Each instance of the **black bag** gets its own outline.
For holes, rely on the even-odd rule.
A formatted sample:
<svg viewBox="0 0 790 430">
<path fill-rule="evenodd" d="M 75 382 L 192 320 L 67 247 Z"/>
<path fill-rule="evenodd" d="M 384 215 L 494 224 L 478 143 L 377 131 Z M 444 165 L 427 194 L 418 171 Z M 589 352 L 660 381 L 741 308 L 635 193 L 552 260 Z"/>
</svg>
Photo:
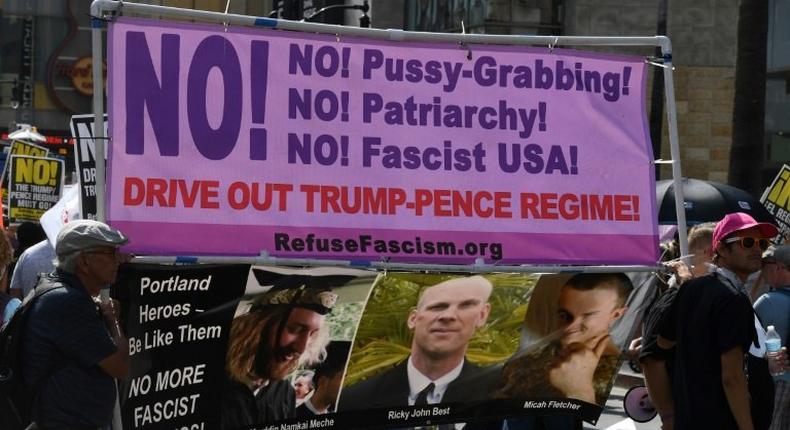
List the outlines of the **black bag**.
<svg viewBox="0 0 790 430">
<path fill-rule="evenodd" d="M 31 423 L 31 409 L 34 394 L 27 389 L 22 372 L 22 357 L 25 328 L 30 308 L 36 299 L 51 290 L 65 287 L 61 284 L 48 284 L 36 289 L 27 296 L 10 321 L 0 332 L 0 429 L 7 430 L 23 430 Z"/>
</svg>

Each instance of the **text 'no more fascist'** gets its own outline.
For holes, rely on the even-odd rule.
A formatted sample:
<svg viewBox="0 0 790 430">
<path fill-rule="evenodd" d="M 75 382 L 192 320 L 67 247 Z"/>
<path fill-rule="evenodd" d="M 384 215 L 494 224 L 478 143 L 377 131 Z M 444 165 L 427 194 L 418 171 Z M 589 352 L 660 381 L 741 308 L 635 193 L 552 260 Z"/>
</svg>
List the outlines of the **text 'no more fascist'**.
<svg viewBox="0 0 790 430">
<path fill-rule="evenodd" d="M 210 341 L 221 338 L 222 325 L 201 326 L 187 322 L 173 326 L 168 320 L 186 318 L 197 313 L 203 313 L 205 309 L 196 309 L 193 304 L 187 301 L 176 303 L 181 299 L 210 291 L 212 274 L 201 278 L 184 278 L 178 275 L 174 275 L 168 278 L 158 280 L 147 277 L 141 277 L 139 284 L 140 303 L 136 318 L 141 330 L 141 336 L 129 336 L 129 351 L 131 356 L 189 343 Z M 155 393 L 161 393 L 166 395 L 164 399 L 159 396 L 156 400 L 144 402 L 132 409 L 134 429 L 195 414 L 198 409 L 201 394 L 197 392 L 186 393 L 182 390 L 178 391 L 180 395 L 167 396 L 166 394 L 183 387 L 198 387 L 206 381 L 207 363 L 196 363 L 172 368 L 159 368 L 131 379 L 128 397 L 133 399 Z M 156 306 L 148 304 L 147 301 L 161 295 L 173 296 L 172 302 Z M 204 430 L 204 422 L 178 427 L 187 430 Z"/>
</svg>

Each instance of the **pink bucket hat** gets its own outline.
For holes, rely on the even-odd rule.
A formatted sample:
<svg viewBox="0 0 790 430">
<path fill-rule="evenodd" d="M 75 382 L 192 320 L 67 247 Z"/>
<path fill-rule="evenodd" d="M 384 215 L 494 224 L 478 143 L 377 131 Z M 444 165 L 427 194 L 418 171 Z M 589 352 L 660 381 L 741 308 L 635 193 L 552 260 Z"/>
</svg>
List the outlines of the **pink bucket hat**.
<svg viewBox="0 0 790 430">
<path fill-rule="evenodd" d="M 732 233 L 738 231 L 748 229 L 754 227 L 758 227 L 762 236 L 768 239 L 772 238 L 778 234 L 778 229 L 774 224 L 757 222 L 751 215 L 741 212 L 727 214 L 724 218 L 717 223 L 714 229 L 712 240 L 714 250 L 720 241 Z"/>
</svg>

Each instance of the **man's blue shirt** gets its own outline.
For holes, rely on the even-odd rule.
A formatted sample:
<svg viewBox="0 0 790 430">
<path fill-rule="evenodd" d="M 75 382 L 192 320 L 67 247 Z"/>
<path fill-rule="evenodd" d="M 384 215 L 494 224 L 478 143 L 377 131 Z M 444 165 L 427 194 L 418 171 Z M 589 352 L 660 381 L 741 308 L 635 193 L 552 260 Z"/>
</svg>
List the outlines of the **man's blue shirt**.
<svg viewBox="0 0 790 430">
<path fill-rule="evenodd" d="M 37 393 L 33 408 L 34 419 L 43 428 L 57 428 L 61 426 L 103 426 L 110 423 L 115 402 L 116 392 L 114 379 L 99 367 L 98 363 L 113 354 L 117 349 L 93 300 L 80 282 L 74 275 L 59 270 L 51 275 L 42 278 L 37 289 L 47 282 L 59 283 L 65 286 L 47 292 L 38 298 L 31 309 L 25 333 L 23 354 L 24 378 L 29 389 Z"/>
</svg>

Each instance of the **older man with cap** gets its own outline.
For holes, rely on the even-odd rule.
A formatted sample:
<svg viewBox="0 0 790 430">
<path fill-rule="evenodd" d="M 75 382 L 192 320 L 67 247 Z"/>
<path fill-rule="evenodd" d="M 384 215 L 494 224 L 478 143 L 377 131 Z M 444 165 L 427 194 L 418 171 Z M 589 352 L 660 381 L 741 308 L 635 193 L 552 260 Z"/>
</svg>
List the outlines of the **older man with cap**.
<svg viewBox="0 0 790 430">
<path fill-rule="evenodd" d="M 757 321 L 744 283 L 749 275 L 761 269 L 761 253 L 768 247 L 768 240 L 777 234 L 777 228 L 771 224 L 758 222 L 746 213 L 731 213 L 716 224 L 712 239 L 714 271 L 707 275 L 693 279 L 681 288 L 671 306 L 659 323 L 659 345 L 665 348 L 675 347 L 675 369 L 672 380 L 672 397 L 674 401 L 674 416 L 664 416 L 664 424 L 674 425 L 675 429 L 713 428 L 718 429 L 767 429 L 770 422 L 773 405 L 773 387 L 764 356 L 764 332 Z"/>
<path fill-rule="evenodd" d="M 756 311 L 765 327 L 773 324 L 782 341 L 782 345 L 786 345 L 790 338 L 790 245 L 782 245 L 770 248 L 763 256 L 763 271 L 766 275 L 766 280 L 773 287 L 771 291 L 759 297 L 754 306 Z M 790 371 L 785 371 L 782 375 L 775 377 L 776 387 L 776 393 L 774 405 L 774 414 L 770 430 L 790 429 Z"/>
<path fill-rule="evenodd" d="M 114 306 L 110 303 L 98 303 L 99 292 L 115 280 L 119 265 L 124 259 L 118 248 L 128 242 L 128 238 L 119 231 L 101 222 L 86 220 L 79 220 L 67 224 L 57 236 L 55 272 L 41 278 L 36 288 L 38 292 L 29 312 L 23 348 L 23 370 L 25 383 L 34 396 L 33 411 L 34 429 L 94 429 L 103 428 L 110 424 L 116 397 L 115 378 L 122 379 L 126 377 L 129 367 L 128 342 L 121 331 Z"/>
</svg>

